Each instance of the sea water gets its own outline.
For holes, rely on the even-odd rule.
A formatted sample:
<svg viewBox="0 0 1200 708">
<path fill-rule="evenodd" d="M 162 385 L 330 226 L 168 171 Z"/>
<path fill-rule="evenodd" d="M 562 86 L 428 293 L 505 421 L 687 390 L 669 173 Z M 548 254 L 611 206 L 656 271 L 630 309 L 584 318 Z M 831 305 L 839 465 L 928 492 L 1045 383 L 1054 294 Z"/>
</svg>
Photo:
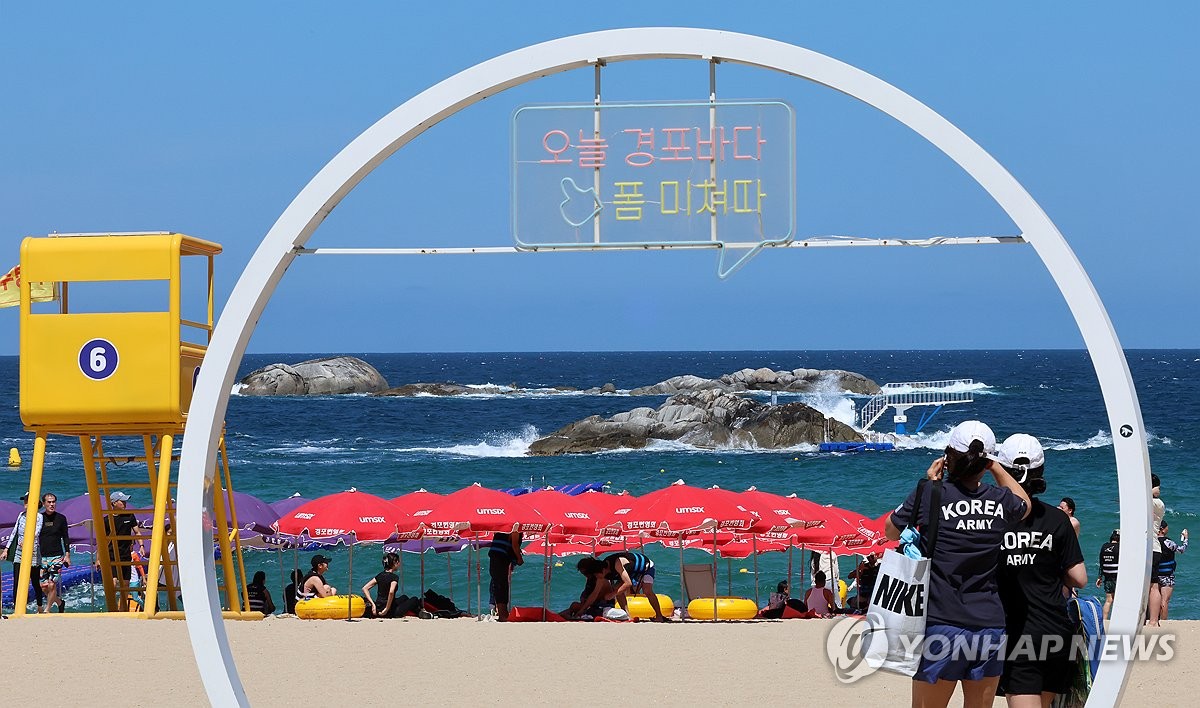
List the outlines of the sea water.
<svg viewBox="0 0 1200 708">
<path fill-rule="evenodd" d="M 692 485 L 743 489 L 751 485 L 770 492 L 800 496 L 874 517 L 899 504 L 946 443 L 949 429 L 960 420 L 977 418 L 990 424 L 1000 440 L 1016 431 L 1037 435 L 1046 449 L 1048 490 L 1042 498 L 1053 505 L 1066 495 L 1076 501 L 1089 577 L 1087 592 L 1096 595 L 1097 551 L 1118 523 L 1118 498 L 1111 432 L 1089 356 L 1082 351 L 895 351 L 731 352 L 683 352 L 356 354 L 376 367 L 393 386 L 420 381 L 511 387 L 513 392 L 402 398 L 358 395 L 310 397 L 232 397 L 227 415 L 228 445 L 235 488 L 273 502 L 297 492 L 310 499 L 354 487 L 389 499 L 419 488 L 445 494 L 475 482 L 494 488 L 597 482 L 639 495 L 681 479 Z M 676 443 L 654 443 L 644 450 L 533 458 L 525 455 L 531 441 L 589 415 L 607 416 L 641 406 L 659 406 L 666 397 L 629 396 L 627 390 L 686 373 L 710 378 L 748 367 L 843 369 L 860 372 L 880 383 L 972 378 L 974 403 L 946 407 L 891 452 L 823 453 L 808 445 L 786 450 L 700 449 Z M 1195 448 L 1200 436 L 1200 350 L 1134 350 L 1127 353 L 1148 433 L 1151 466 L 1161 477 L 1172 537 L 1192 525 L 1200 506 Z M 17 358 L 0 358 L 0 444 L 21 450 L 24 467 L 0 472 L 0 498 L 16 501 L 27 487 L 32 439 L 19 422 Z M 789 555 L 769 552 L 755 559 L 719 561 L 718 591 L 746 597 L 765 597 L 788 572 Z M 78 440 L 56 436 L 49 441 L 43 489 L 64 499 L 86 492 Z M 425 553 L 425 586 L 452 597 L 461 606 L 476 605 L 476 589 L 466 581 L 471 561 L 466 553 L 438 555 Z M 342 591 L 359 588 L 379 569 L 380 547 L 367 545 L 355 548 L 353 583 L 348 576 L 347 550 L 338 547 L 328 579 Z M 1200 564 L 1184 553 L 1180 558 L 1171 618 L 1200 618 Z M 262 569 L 280 605 L 281 571 L 308 567 L 307 554 L 247 551 L 247 573 Z M 865 399 L 828 387 L 808 395 L 780 395 L 779 402 L 799 400 L 847 423 Z M 561 609 L 577 596 L 583 584 L 571 558 L 551 559 L 550 607 Z M 513 603 L 540 606 L 544 587 L 542 557 L 531 557 L 513 576 Z M 646 551 L 658 565 L 658 590 L 679 599 L 679 552 L 651 544 Z M 275 362 L 297 363 L 315 354 L 248 355 L 239 374 Z M 404 593 L 413 594 L 421 588 L 420 556 L 404 554 Z M 93 592 L 84 584 L 69 593 L 71 607 L 88 608 Z M 113 470 L 114 479 L 145 481 L 145 467 Z M 619 393 L 594 395 L 556 389 L 597 387 L 612 382 Z M 687 550 L 685 563 L 706 562 L 712 558 L 702 551 Z M 134 507 L 149 506 L 148 492 L 131 489 Z M 908 411 L 910 433 L 927 410 L 917 407 Z M 141 454 L 140 444 L 109 450 L 108 454 Z M 876 425 L 876 430 L 892 430 L 890 411 Z M 483 604 L 487 604 L 487 561 L 483 558 Z M 795 552 L 793 569 L 797 583 L 802 559 Z"/>
</svg>

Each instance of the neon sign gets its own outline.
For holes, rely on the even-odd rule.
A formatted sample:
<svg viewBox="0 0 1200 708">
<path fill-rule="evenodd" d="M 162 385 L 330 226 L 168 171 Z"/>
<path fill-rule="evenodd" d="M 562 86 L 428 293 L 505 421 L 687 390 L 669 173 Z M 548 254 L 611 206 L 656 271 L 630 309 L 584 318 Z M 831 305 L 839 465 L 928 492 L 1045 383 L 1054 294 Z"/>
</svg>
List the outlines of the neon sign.
<svg viewBox="0 0 1200 708">
<path fill-rule="evenodd" d="M 512 131 L 512 229 L 517 246 L 528 249 L 621 246 L 716 245 L 722 247 L 721 277 L 728 275 L 766 244 L 787 242 L 793 237 L 795 222 L 795 172 L 794 115 L 790 106 L 782 101 L 712 102 L 675 103 L 525 106 L 514 112 Z M 748 251 L 734 262 L 725 262 L 726 245 L 735 244 Z"/>
</svg>

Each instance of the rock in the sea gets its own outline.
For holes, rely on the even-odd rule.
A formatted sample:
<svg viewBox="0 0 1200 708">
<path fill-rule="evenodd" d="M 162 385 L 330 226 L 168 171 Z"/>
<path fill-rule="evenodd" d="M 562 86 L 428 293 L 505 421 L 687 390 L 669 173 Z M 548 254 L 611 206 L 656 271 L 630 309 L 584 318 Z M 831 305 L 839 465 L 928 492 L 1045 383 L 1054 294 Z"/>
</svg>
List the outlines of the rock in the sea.
<svg viewBox="0 0 1200 708">
<path fill-rule="evenodd" d="M 641 407 L 606 418 L 594 416 L 578 421 L 532 443 L 529 449 L 529 455 L 552 455 L 592 452 L 622 448 L 641 449 L 652 440 L 678 440 L 697 447 L 731 446 L 748 448 L 777 449 L 823 442 L 862 442 L 862 436 L 852 428 L 836 420 L 824 416 L 820 411 L 798 402 L 781 405 L 772 405 L 718 390 L 709 390 L 674 395 L 657 409 Z"/>
<path fill-rule="evenodd" d="M 511 392 L 498 386 L 467 386 L 450 382 L 444 383 L 412 383 L 378 392 L 376 395 L 383 396 L 398 396 L 402 397 L 422 395 L 439 396 L 454 396 L 468 394 L 497 394 Z"/>
<path fill-rule="evenodd" d="M 325 395 L 355 393 L 374 393 L 388 388 L 388 383 L 374 367 L 357 357 L 338 356 L 306 361 L 292 365 L 276 363 L 252 372 L 241 380 L 240 394 L 252 396 L 309 395 Z"/>
<path fill-rule="evenodd" d="M 810 392 L 826 387 L 858 394 L 873 395 L 881 389 L 875 382 L 858 373 L 841 370 L 796 369 L 789 371 L 774 371 L 766 367 L 757 369 L 748 368 L 713 379 L 707 379 L 691 375 L 676 376 L 657 384 L 631 389 L 630 395 L 672 395 L 678 393 L 714 390 L 724 392 L 752 391 Z"/>
</svg>

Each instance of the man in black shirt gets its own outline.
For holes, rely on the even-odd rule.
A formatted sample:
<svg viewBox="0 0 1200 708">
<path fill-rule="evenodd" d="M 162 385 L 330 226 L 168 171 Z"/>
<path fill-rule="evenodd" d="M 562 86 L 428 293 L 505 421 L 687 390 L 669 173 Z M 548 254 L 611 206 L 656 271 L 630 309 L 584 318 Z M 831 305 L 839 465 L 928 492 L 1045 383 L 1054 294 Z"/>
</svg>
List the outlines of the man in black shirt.
<svg viewBox="0 0 1200 708">
<path fill-rule="evenodd" d="M 46 607 L 52 608 L 57 604 L 60 613 L 65 612 L 65 599 L 60 597 L 58 584 L 62 569 L 70 566 L 68 524 L 64 516 L 56 511 L 57 498 L 54 494 L 48 493 L 43 496 L 43 522 L 39 540 L 39 549 L 42 561 L 40 584 L 47 601 Z"/>
<path fill-rule="evenodd" d="M 120 581 L 119 592 L 122 598 L 129 596 L 129 585 L 131 574 L 133 536 L 136 535 L 137 522 L 134 515 L 126 511 L 130 497 L 122 492 L 116 490 L 110 494 L 110 508 L 114 510 L 110 515 L 105 517 L 103 522 L 108 542 L 108 552 L 110 561 L 113 565 L 112 572 L 114 578 Z"/>
<path fill-rule="evenodd" d="M 1062 510 L 1036 499 L 1035 495 L 1045 491 L 1043 449 L 1035 437 L 1017 433 L 998 446 L 998 460 L 1019 482 L 1032 499 L 1031 512 L 1026 519 L 1004 535 L 998 579 L 999 589 L 1006 616 L 1007 654 L 1000 689 L 1014 706 L 1018 697 L 1030 697 L 1032 704 L 1047 705 L 1054 695 L 1068 691 L 1074 677 L 1074 666 L 1070 654 L 1073 629 L 1067 613 L 1067 602 L 1064 588 L 1080 588 L 1086 584 L 1086 571 L 1078 539 L 1070 520 Z"/>
</svg>

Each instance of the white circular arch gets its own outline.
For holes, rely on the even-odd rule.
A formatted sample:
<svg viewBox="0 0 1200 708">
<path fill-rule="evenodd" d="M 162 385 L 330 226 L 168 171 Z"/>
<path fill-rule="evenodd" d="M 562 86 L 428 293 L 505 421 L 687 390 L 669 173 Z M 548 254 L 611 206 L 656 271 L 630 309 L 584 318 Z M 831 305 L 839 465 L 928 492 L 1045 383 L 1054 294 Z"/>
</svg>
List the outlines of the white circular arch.
<svg viewBox="0 0 1200 708">
<path fill-rule="evenodd" d="M 1134 635 L 1139 629 L 1147 592 L 1151 524 L 1148 453 L 1140 408 L 1124 354 L 1107 313 L 1086 272 L 1056 227 L 1025 189 L 998 162 L 951 123 L 909 95 L 870 74 L 811 50 L 756 36 L 698 28 L 631 28 L 596 32 L 558 39 L 517 50 L 468 68 L 413 97 L 371 126 L 334 157 L 299 193 L 268 232 L 241 275 L 217 323 L 192 400 L 180 464 L 178 494 L 180 579 L 187 607 L 187 624 L 195 657 L 210 701 L 215 705 L 248 704 L 231 654 L 222 618 L 208 520 L 213 489 L 216 449 L 237 369 L 257 321 L 291 261 L 323 220 L 356 185 L 392 154 L 436 123 L 471 105 L 514 86 L 595 63 L 668 58 L 711 59 L 771 69 L 822 84 L 871 105 L 915 131 L 956 162 L 990 194 L 1014 222 L 1046 266 L 1071 310 L 1095 367 L 1107 411 L 1118 472 L 1121 526 L 1125 531 L 1109 634 Z M 1106 662 L 1096 679 L 1089 705 L 1113 705 L 1120 699 L 1131 666 L 1125 658 Z"/>
</svg>

